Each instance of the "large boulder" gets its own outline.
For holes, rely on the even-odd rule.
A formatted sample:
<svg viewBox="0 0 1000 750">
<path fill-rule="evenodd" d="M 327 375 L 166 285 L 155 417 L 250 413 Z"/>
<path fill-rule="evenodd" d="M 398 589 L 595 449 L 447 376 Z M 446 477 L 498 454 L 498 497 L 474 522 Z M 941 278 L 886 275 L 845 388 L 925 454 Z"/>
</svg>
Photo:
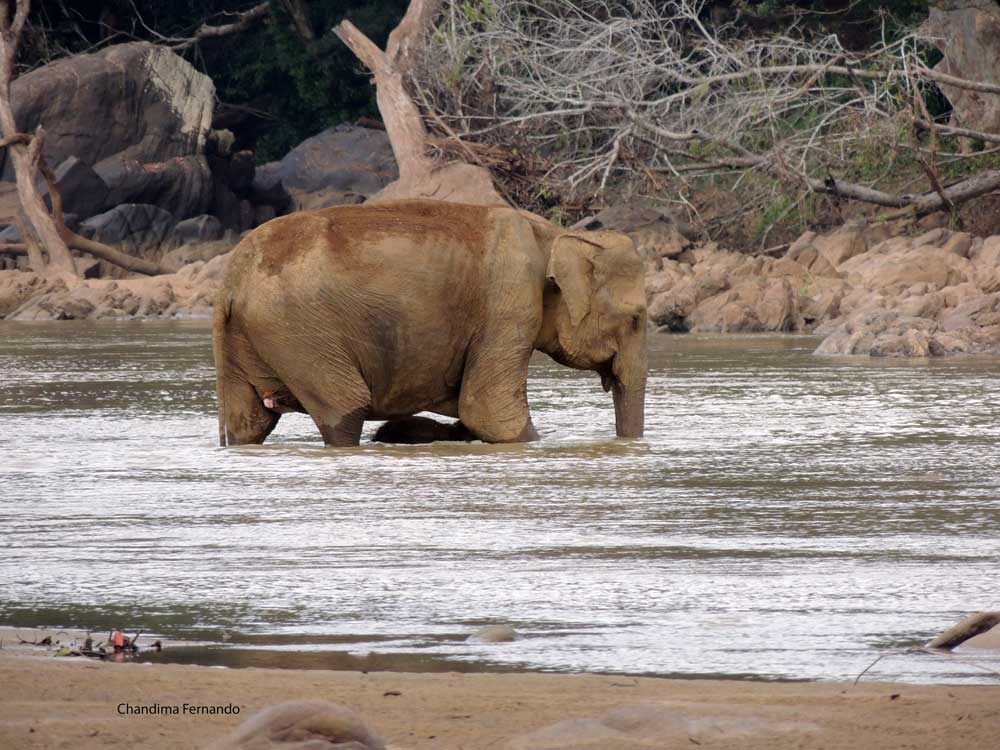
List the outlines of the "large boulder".
<svg viewBox="0 0 1000 750">
<path fill-rule="evenodd" d="M 180 245 L 191 243 L 211 242 L 222 239 L 225 233 L 221 223 L 216 217 L 209 215 L 201 215 L 180 221 L 173 229 L 173 240 Z"/>
<path fill-rule="evenodd" d="M 145 204 L 123 204 L 80 223 L 79 233 L 85 237 L 116 247 L 130 255 L 150 260 L 159 260 L 167 249 L 168 239 L 176 223 L 172 214 L 156 206 Z M 120 277 L 124 275 L 123 269 L 104 263 L 102 275 Z"/>
<path fill-rule="evenodd" d="M 398 171 L 387 135 L 383 131 L 344 124 L 328 129 L 302 142 L 279 161 L 266 164 L 257 169 L 253 187 L 255 191 L 281 193 L 275 186 L 279 183 L 292 194 L 297 208 L 319 208 L 324 206 L 359 202 L 376 193 L 398 177 Z"/>
<path fill-rule="evenodd" d="M 96 53 L 75 55 L 46 65 L 16 79 L 11 86 L 16 121 L 23 132 L 32 132 L 40 123 L 46 127 L 46 155 L 53 164 L 75 155 L 91 166 L 114 154 L 142 163 L 162 163 L 174 157 L 202 154 L 212 119 L 214 100 L 214 83 L 168 48 L 140 42 L 110 46 Z M 11 165 L 4 162 L 3 180 L 13 179 Z"/>
<path fill-rule="evenodd" d="M 993 0 L 938 0 L 931 9 L 923 31 L 934 40 L 944 55 L 936 69 L 950 75 L 981 83 L 1000 84 L 1000 6 Z M 1000 95 L 968 90 L 940 83 L 940 87 L 951 103 L 957 125 L 976 130 L 1000 133 Z"/>
<path fill-rule="evenodd" d="M 55 184 L 62 202 L 63 210 L 84 217 L 90 217 L 102 211 L 110 205 L 108 184 L 90 166 L 75 156 L 70 156 L 54 170 Z M 47 185 L 43 180 L 41 187 L 41 192 L 47 206 L 52 208 Z"/>
<path fill-rule="evenodd" d="M 212 178 L 205 157 L 201 155 L 177 156 L 163 162 L 143 163 L 133 159 L 124 158 L 119 154 L 103 160 L 95 166 L 95 171 L 109 188 L 109 205 L 134 203 L 154 205 L 180 219 L 203 214 L 210 206 L 212 199 Z"/>
</svg>

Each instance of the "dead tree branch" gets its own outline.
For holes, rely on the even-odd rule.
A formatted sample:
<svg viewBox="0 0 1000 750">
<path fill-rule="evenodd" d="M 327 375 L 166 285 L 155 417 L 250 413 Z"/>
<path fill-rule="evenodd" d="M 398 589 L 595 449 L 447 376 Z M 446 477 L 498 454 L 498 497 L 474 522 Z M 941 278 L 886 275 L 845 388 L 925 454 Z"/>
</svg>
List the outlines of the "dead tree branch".
<svg viewBox="0 0 1000 750">
<path fill-rule="evenodd" d="M 371 199 L 375 201 L 399 198 L 431 198 L 481 204 L 505 204 L 504 200 L 494 187 L 489 170 L 469 163 L 438 164 L 428 153 L 428 133 L 421 113 L 407 89 L 406 83 L 412 63 L 422 57 L 429 31 L 441 5 L 441 0 L 411 0 L 404 18 L 390 34 L 385 51 L 380 49 L 349 21 L 342 21 L 333 31 L 373 74 L 378 105 L 399 170 L 400 178 Z"/>
<path fill-rule="evenodd" d="M 30 9 L 30 0 L 17 0 L 13 19 L 10 18 L 9 2 L 5 0 L 0 3 L 0 131 L 9 153 L 13 165 L 19 198 L 27 221 L 37 234 L 48 255 L 48 264 L 43 267 L 41 258 L 32 258 L 33 265 L 38 264 L 36 272 L 61 276 L 71 283 L 79 278 L 72 255 L 53 224 L 35 184 L 35 163 L 42 144 L 38 133 L 34 139 L 20 132 L 16 125 L 10 93 L 10 89 L 20 37 Z"/>
<path fill-rule="evenodd" d="M 534 183 L 564 199 L 588 200 L 612 188 L 620 192 L 672 189 L 681 203 L 707 183 L 741 191 L 747 206 L 758 206 L 777 195 L 819 193 L 920 214 L 952 206 L 1000 187 L 992 171 L 971 175 L 948 186 L 936 171 L 935 159 L 950 156 L 952 146 L 934 139 L 968 137 L 1000 143 L 1000 135 L 978 133 L 933 120 L 922 105 L 926 90 L 938 84 L 987 93 L 1000 93 L 1000 85 L 971 81 L 927 68 L 920 55 L 930 44 L 914 32 L 860 55 L 844 48 L 835 35 L 800 37 L 794 25 L 784 34 L 740 36 L 732 26 L 705 26 L 698 0 L 593 0 L 585 4 L 564 0 L 494 0 L 477 10 L 455 0 L 450 0 L 410 73 L 421 94 L 425 125 L 436 136 L 545 156 Z M 861 159 L 905 162 L 912 173 L 924 169 L 927 191 L 916 194 L 877 189 Z M 903 135 L 915 127 L 934 133 L 925 170 Z"/>
<path fill-rule="evenodd" d="M 198 44 L 203 40 L 222 37 L 242 32 L 258 21 L 269 15 L 271 11 L 270 1 L 260 3 L 245 11 L 236 13 L 236 20 L 230 23 L 217 25 L 202 24 L 191 37 L 182 39 L 170 39 L 164 40 L 170 43 L 170 47 L 176 51 L 184 50 Z"/>
<path fill-rule="evenodd" d="M 413 46 L 419 44 L 427 26 L 440 4 L 437 0 L 414 0 L 397 28 L 390 34 L 387 51 L 383 52 L 349 21 L 342 21 L 334 30 L 337 35 L 373 74 L 377 92 L 377 101 L 403 182 L 424 179 L 433 168 L 433 162 L 424 154 L 427 135 L 420 112 L 406 91 L 401 64 L 404 64 Z"/>
<path fill-rule="evenodd" d="M 65 226 L 63 215 L 62 197 L 55 180 L 54 174 L 43 158 L 38 159 L 38 168 L 46 182 L 52 207 L 52 220 L 62 240 L 71 248 L 88 253 L 97 258 L 113 264 L 126 270 L 147 275 L 156 275 L 173 273 L 173 269 L 151 261 L 129 255 L 103 243 L 84 237 L 70 230 Z"/>
</svg>

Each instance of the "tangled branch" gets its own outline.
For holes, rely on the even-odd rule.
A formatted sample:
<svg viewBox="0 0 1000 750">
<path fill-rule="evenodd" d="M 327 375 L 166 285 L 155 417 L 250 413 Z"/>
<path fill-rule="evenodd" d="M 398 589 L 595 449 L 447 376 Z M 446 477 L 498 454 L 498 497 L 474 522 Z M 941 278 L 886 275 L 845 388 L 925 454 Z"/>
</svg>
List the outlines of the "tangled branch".
<svg viewBox="0 0 1000 750">
<path fill-rule="evenodd" d="M 492 0 L 476 3 L 451 0 L 412 75 L 431 132 L 442 139 L 530 154 L 539 170 L 533 181 L 564 196 L 598 197 L 611 187 L 633 191 L 670 188 L 682 202 L 705 182 L 721 181 L 744 190 L 751 208 L 757 195 L 818 193 L 918 214 L 947 208 L 1000 187 L 1000 170 L 988 170 L 951 184 L 942 183 L 936 166 L 937 140 L 927 163 L 928 190 L 918 194 L 878 189 L 858 166 L 866 159 L 883 162 L 912 157 L 922 138 L 969 138 L 998 143 L 1000 136 L 953 127 L 930 117 L 922 103 L 938 82 L 985 93 L 1000 93 L 1000 86 L 957 78 L 928 68 L 922 60 L 929 43 L 915 34 L 883 41 L 865 55 L 846 50 L 835 35 L 805 37 L 795 26 L 774 36 L 739 36 L 732 25 L 710 27 L 703 19 L 703 3 L 697 0 L 584 0 Z"/>
</svg>

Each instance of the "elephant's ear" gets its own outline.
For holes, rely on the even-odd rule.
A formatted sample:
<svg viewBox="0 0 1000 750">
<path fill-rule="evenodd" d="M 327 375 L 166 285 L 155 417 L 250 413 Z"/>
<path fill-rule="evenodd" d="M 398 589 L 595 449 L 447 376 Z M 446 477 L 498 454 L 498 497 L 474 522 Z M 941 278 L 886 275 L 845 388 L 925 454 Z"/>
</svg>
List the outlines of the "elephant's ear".
<svg viewBox="0 0 1000 750">
<path fill-rule="evenodd" d="M 572 326 L 579 325 L 590 309 L 592 293 L 594 265 L 591 261 L 594 250 L 600 246 L 575 234 L 561 234 L 553 240 L 547 272 L 548 279 L 558 285 L 568 309 Z"/>
</svg>

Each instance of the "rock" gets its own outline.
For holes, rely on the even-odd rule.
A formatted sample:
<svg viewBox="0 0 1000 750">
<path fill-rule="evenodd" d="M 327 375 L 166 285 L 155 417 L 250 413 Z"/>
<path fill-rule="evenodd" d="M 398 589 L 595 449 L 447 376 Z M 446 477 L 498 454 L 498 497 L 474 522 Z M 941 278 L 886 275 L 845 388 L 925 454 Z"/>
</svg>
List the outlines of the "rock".
<svg viewBox="0 0 1000 750">
<path fill-rule="evenodd" d="M 469 642 L 491 643 L 500 642 L 509 642 L 518 638 L 518 635 L 514 629 L 506 625 L 491 625 L 481 628 L 467 638 Z"/>
<path fill-rule="evenodd" d="M 496 190 L 489 170 L 477 165 L 459 162 L 453 162 L 433 169 L 428 176 L 394 181 L 374 195 L 366 199 L 365 203 L 373 203 L 414 198 L 424 198 L 476 205 L 507 205 L 505 201 Z M 351 193 L 348 197 L 359 198 L 358 194 Z"/>
<path fill-rule="evenodd" d="M 928 18 L 923 28 L 928 37 L 933 39 L 944 55 L 935 69 L 953 76 L 983 83 L 1000 84 L 1000 7 L 990 0 L 943 0 L 930 8 Z M 966 90 L 943 83 L 938 83 L 953 108 L 952 120 L 961 127 L 988 132 L 1000 132 L 1000 95 Z"/>
<path fill-rule="evenodd" d="M 864 355 L 880 357 L 919 357 L 942 356 L 961 353 L 1000 353 L 1000 294 L 993 294 L 970 302 L 949 314 L 951 321 L 947 326 L 927 318 L 908 316 L 899 311 L 875 308 L 859 311 L 838 324 L 814 352 L 819 355 Z"/>
<path fill-rule="evenodd" d="M 143 204 L 122 204 L 106 212 L 90 218 L 80 224 L 79 233 L 86 237 L 118 248 L 130 255 L 150 260 L 159 260 L 167 250 L 167 240 L 175 224 L 173 215 L 155 206 Z M 126 271 L 102 261 L 102 276 L 122 278 Z"/>
<path fill-rule="evenodd" d="M 174 226 L 171 236 L 173 241 L 181 245 L 192 243 L 214 242 L 223 238 L 224 232 L 221 222 L 214 216 L 204 214 L 180 221 Z"/>
<path fill-rule="evenodd" d="M 170 213 L 153 205 L 143 204 L 124 204 L 86 220 L 80 224 L 80 232 L 83 236 L 110 245 L 124 244 L 134 251 L 141 251 L 147 248 L 161 245 L 175 226 L 175 220 Z"/>
<path fill-rule="evenodd" d="M 20 243 L 22 240 L 20 233 L 14 224 L 8 226 L 0 232 L 0 243 Z M 78 215 L 73 213 L 64 213 L 63 217 L 64 225 L 72 231 L 78 231 L 80 224 L 80 219 Z"/>
<path fill-rule="evenodd" d="M 256 227 L 277 217 L 277 211 L 273 206 L 264 204 L 262 205 L 259 204 L 254 206 L 254 223 Z"/>
<path fill-rule="evenodd" d="M 208 750 L 384 750 L 385 744 L 372 728 L 354 711 L 342 705 L 322 700 L 293 700 L 263 709 L 249 718 L 224 737 L 209 746 Z"/>
<path fill-rule="evenodd" d="M 65 284 L 61 282 L 54 283 L 48 279 L 36 273 L 12 270 L 0 271 L 0 319 L 4 319 L 22 306 L 31 298 L 51 291 L 58 288 L 65 289 Z"/>
<path fill-rule="evenodd" d="M 699 267 L 695 273 L 684 276 L 669 289 L 653 298 L 648 307 L 647 312 L 649 319 L 659 326 L 663 326 L 672 331 L 690 331 L 692 324 L 689 318 L 699 304 L 729 288 L 729 278 L 725 270 L 717 266 Z"/>
<path fill-rule="evenodd" d="M 945 249 L 927 245 L 885 253 L 868 252 L 851 258 L 840 266 L 839 270 L 846 273 L 851 286 L 874 290 L 887 290 L 896 293 L 917 283 L 926 283 L 936 290 L 971 280 L 975 275 L 971 262 Z"/>
<path fill-rule="evenodd" d="M 690 331 L 696 332 L 747 333 L 768 331 L 787 332 L 804 330 L 805 325 L 801 312 L 797 292 L 786 278 L 769 279 L 756 277 L 750 277 L 725 292 L 710 298 L 699 304 L 689 315 Z"/>
<path fill-rule="evenodd" d="M 367 197 L 375 194 L 399 176 L 388 137 L 384 131 L 364 128 L 345 124 L 328 129 L 304 141 L 294 148 L 282 159 L 257 168 L 258 177 L 254 179 L 253 188 L 255 196 L 265 192 L 264 185 L 273 187 L 279 183 L 295 197 L 296 205 L 316 207 L 325 200 L 343 201 L 351 196 Z"/>
<path fill-rule="evenodd" d="M 813 244 L 833 269 L 838 269 L 841 263 L 867 251 L 869 246 L 866 234 L 866 225 L 858 223 L 851 223 L 827 235 L 817 237 L 813 240 Z"/>
<path fill-rule="evenodd" d="M 944 306 L 944 298 L 939 292 L 933 292 L 925 294 L 919 294 L 905 298 L 896 305 L 895 309 L 901 316 L 934 319 L 941 311 Z"/>
<path fill-rule="evenodd" d="M 275 171 L 267 172 L 261 169 L 256 169 L 250 191 L 250 200 L 257 206 L 265 205 L 273 207 L 279 213 L 285 212 L 291 203 L 291 196 L 285 188 L 280 177 Z"/>
<path fill-rule="evenodd" d="M 88 319 L 141 317 L 210 316 L 212 302 L 228 266 L 229 256 L 226 252 L 206 262 L 196 261 L 174 274 L 151 277 L 136 277 L 114 281 L 107 279 L 88 280 L 69 289 L 62 281 L 51 282 L 35 274 L 18 271 L 0 272 L 0 318 L 17 320 Z"/>
<path fill-rule="evenodd" d="M 93 169 L 75 156 L 71 156 L 57 166 L 54 171 L 55 183 L 61 197 L 64 214 L 69 213 L 84 217 L 90 217 L 102 211 L 109 205 L 109 187 Z M 43 179 L 40 190 L 47 207 L 52 209 L 47 186 Z"/>
<path fill-rule="evenodd" d="M 224 159 L 215 158 L 210 160 L 213 175 L 218 179 L 222 180 L 226 186 L 238 196 L 244 198 L 250 194 L 254 181 L 256 168 L 253 151 L 241 150 Z"/>
<path fill-rule="evenodd" d="M 228 239 L 224 239 L 208 242 L 197 242 L 183 245 L 166 252 L 160 262 L 166 267 L 179 269 L 189 264 L 199 262 L 207 262 L 231 250 L 235 243 L 235 237 Z"/>
<path fill-rule="evenodd" d="M 973 240 L 969 234 L 962 232 L 956 232 L 943 246 L 944 250 L 955 254 L 963 258 L 968 258 L 970 249 L 971 249 Z"/>
<path fill-rule="evenodd" d="M 144 42 L 113 45 L 98 52 L 63 58 L 16 78 L 11 85 L 15 119 L 23 132 L 32 132 L 41 123 L 47 130 L 45 149 L 50 163 L 60 163 L 74 154 L 91 166 L 112 155 L 142 163 L 162 163 L 175 157 L 202 154 L 210 127 L 214 104 L 214 85 L 210 79 L 168 48 Z M 12 180 L 12 169 L 3 152 L 3 179 Z"/>
<path fill-rule="evenodd" d="M 912 244 L 916 246 L 941 246 L 949 239 L 951 234 L 949 230 L 943 227 L 939 227 L 926 232 L 914 238 Z"/>
<path fill-rule="evenodd" d="M 75 257 L 74 262 L 78 272 L 83 279 L 90 279 L 99 278 L 101 269 L 101 264 L 100 260 L 89 255 L 83 257 Z"/>
<path fill-rule="evenodd" d="M 143 163 L 117 155 L 101 161 L 94 169 L 109 187 L 109 202 L 114 205 L 131 203 L 154 205 L 181 219 L 205 213 L 211 204 L 212 196 L 212 180 L 205 157 L 200 155 L 177 157 L 158 163 Z"/>
</svg>

